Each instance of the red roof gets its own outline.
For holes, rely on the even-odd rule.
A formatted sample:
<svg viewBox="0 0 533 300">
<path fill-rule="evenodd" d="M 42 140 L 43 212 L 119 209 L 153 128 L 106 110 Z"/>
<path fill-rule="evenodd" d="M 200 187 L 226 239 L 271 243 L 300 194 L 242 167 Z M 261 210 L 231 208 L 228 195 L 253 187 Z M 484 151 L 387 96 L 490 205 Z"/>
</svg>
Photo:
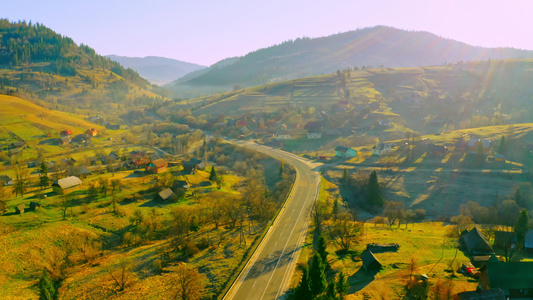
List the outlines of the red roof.
<svg viewBox="0 0 533 300">
<path fill-rule="evenodd" d="M 237 121 L 236 124 L 238 126 L 248 126 L 248 125 L 247 121 Z"/>
<path fill-rule="evenodd" d="M 72 130 L 68 129 L 66 130 L 61 131 L 61 135 L 72 135 Z"/>
</svg>

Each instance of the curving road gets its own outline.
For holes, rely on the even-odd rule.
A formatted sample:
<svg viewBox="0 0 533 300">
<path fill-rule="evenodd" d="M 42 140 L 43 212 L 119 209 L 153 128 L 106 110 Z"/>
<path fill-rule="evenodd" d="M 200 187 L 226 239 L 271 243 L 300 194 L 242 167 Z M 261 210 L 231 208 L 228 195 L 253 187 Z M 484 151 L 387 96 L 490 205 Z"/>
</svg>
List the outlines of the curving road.
<svg viewBox="0 0 533 300">
<path fill-rule="evenodd" d="M 298 257 L 301 248 L 304 242 L 310 220 L 311 210 L 316 200 L 320 181 L 320 176 L 318 169 L 319 165 L 287 152 L 243 141 L 229 141 L 235 144 L 261 152 L 290 164 L 296 169 L 296 179 L 294 187 L 288 200 L 256 251 L 224 298 L 240 300 L 257 299 L 278 299 L 283 297 L 288 290 L 290 282 Z"/>
</svg>

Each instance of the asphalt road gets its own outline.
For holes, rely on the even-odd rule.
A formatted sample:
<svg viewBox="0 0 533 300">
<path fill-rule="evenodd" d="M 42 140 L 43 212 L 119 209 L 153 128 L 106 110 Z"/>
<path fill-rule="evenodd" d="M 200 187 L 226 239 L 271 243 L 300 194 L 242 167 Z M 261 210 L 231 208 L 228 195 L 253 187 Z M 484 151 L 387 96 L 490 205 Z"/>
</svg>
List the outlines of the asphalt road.
<svg viewBox="0 0 533 300">
<path fill-rule="evenodd" d="M 288 200 L 257 250 L 248 263 L 241 274 L 227 293 L 225 299 L 276 299 L 283 298 L 289 287 L 290 280 L 294 271 L 300 250 L 304 242 L 310 220 L 311 211 L 317 196 L 320 179 L 318 168 L 321 164 L 314 164 L 293 154 L 248 142 L 238 141 L 232 142 L 264 153 L 294 166 L 297 172 L 295 184 L 291 196 Z"/>
</svg>

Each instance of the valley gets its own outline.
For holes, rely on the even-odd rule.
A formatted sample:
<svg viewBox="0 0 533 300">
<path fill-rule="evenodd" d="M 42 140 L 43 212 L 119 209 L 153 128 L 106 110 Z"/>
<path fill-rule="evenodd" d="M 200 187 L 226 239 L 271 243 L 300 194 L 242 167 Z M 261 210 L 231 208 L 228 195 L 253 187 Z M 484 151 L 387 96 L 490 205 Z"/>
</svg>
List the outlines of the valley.
<svg viewBox="0 0 533 300">
<path fill-rule="evenodd" d="M 160 63 L 186 69 L 174 83 L 158 86 L 115 61 L 40 24 L 1 20 L 0 28 L 0 294 L 10 299 L 450 299 L 463 293 L 500 288 L 502 293 L 525 296 L 531 289 L 526 272 L 532 263 L 533 195 L 530 172 L 533 165 L 532 80 L 533 61 L 530 50 L 475 47 L 422 32 L 411 32 L 380 26 L 319 38 L 294 40 L 216 63 L 210 67 L 153 58 L 129 63 L 145 66 Z M 519 277 L 520 288 L 486 282 L 495 268 Z M 434 53 L 424 52 L 431 43 Z M 408 48 L 416 39 L 420 45 Z"/>
</svg>

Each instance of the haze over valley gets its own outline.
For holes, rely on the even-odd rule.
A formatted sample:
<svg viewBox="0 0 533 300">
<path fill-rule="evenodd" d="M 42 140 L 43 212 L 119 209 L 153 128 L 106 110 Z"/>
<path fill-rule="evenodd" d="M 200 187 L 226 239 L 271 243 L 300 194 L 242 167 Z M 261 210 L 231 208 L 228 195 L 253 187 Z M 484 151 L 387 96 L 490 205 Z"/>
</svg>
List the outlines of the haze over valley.
<svg viewBox="0 0 533 300">
<path fill-rule="evenodd" d="M 322 3 L 296 1 L 288 3 L 235 1 L 222 4 L 217 2 L 102 3 L 6 3 L 0 22 L 0 250 L 0 296 L 9 299 L 487 299 L 524 299 L 533 294 L 533 192 L 531 172 L 533 162 L 533 45 L 524 40 L 531 30 L 526 21 L 529 3 L 519 1 L 514 8 L 478 1 L 456 3 L 407 1 L 402 4 L 386 0 L 382 5 L 345 1 Z"/>
</svg>

